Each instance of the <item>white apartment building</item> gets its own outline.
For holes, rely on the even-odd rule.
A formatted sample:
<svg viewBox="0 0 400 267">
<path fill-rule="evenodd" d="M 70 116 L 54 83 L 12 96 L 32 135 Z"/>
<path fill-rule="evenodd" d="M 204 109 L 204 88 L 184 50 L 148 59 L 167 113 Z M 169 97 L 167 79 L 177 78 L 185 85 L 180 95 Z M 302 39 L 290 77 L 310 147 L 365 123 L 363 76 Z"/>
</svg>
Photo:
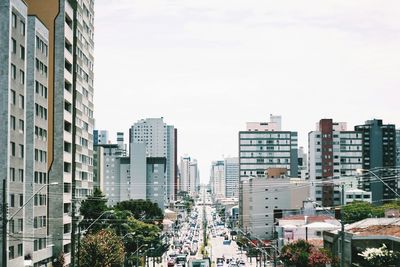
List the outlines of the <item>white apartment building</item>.
<svg viewBox="0 0 400 267">
<path fill-rule="evenodd" d="M 298 152 L 298 177 L 304 179 L 308 179 L 309 176 L 308 171 L 308 155 L 305 151 L 304 153 L 304 147 L 299 147 Z"/>
<path fill-rule="evenodd" d="M 294 209 L 299 209 L 303 207 L 303 201 L 307 200 L 309 193 L 309 186 L 308 182 L 297 178 L 279 177 L 275 178 L 257 177 L 249 177 L 241 179 L 240 194 L 239 199 L 243 199 L 239 207 L 239 216 L 240 226 L 244 232 L 247 232 L 261 239 L 272 239 L 274 235 L 274 227 L 276 214 L 282 213 L 283 210 Z"/>
<path fill-rule="evenodd" d="M 246 131 L 239 131 L 239 154 L 240 178 L 243 178 L 251 176 L 264 176 L 267 169 L 270 168 L 287 168 L 289 177 L 297 177 L 298 173 L 298 160 L 297 137 L 297 132 L 286 131 L 282 131 L 280 127 L 281 121 L 279 116 L 271 117 L 274 121 L 263 123 L 248 123 Z"/>
<path fill-rule="evenodd" d="M 179 168 L 180 170 L 179 191 L 188 192 L 190 196 L 194 196 L 198 191 L 200 184 L 200 174 L 197 160 L 185 155 L 184 157 L 181 157 L 180 162 Z"/>
<path fill-rule="evenodd" d="M 397 129 L 396 132 L 396 167 L 400 167 L 400 129 Z M 398 188 L 400 188 L 400 184 L 399 183 Z"/>
<path fill-rule="evenodd" d="M 130 199 L 130 192 L 133 190 L 130 178 L 130 161 L 125 154 L 125 150 L 121 150 L 119 144 L 104 144 L 95 146 L 96 163 L 95 166 L 95 176 L 96 180 L 95 185 L 104 193 L 108 200 L 107 205 L 112 206 L 121 201 Z"/>
<path fill-rule="evenodd" d="M 189 192 L 190 178 L 190 164 L 191 160 L 190 157 L 186 156 L 182 157 L 181 156 L 180 165 L 180 176 L 179 187 L 179 191 Z"/>
<path fill-rule="evenodd" d="M 2 176 L 6 177 L 5 188 L 11 207 L 10 214 L 16 213 L 8 223 L 9 230 L 28 238 L 8 239 L 7 244 L 1 243 L 10 252 L 2 260 L 2 266 L 24 266 L 24 259 L 38 266 L 51 266 L 52 259 L 64 252 L 65 264 L 70 264 L 74 248 L 71 241 L 75 227 L 72 218 L 80 200 L 92 192 L 93 162 L 93 24 L 93 0 L 78 0 L 76 6 L 71 6 L 70 1 L 58 0 L 44 4 L 31 0 L 4 0 L 0 6 L 0 48 L 1 58 L 6 59 L 6 68 L 1 70 L 2 75 L 1 84 L 1 104 L 0 143 L 10 151 L 0 157 Z"/>
<path fill-rule="evenodd" d="M 164 197 L 166 204 L 175 199 L 176 173 L 176 151 L 177 147 L 176 142 L 176 130 L 173 126 L 165 124 L 162 117 L 160 118 L 149 118 L 140 120 L 131 127 L 130 132 L 130 146 L 131 150 L 130 155 L 132 161 L 131 165 L 132 183 L 141 185 L 135 189 L 134 188 L 133 197 L 138 199 L 142 198 L 146 191 L 142 186 L 145 186 L 146 172 L 146 162 L 145 158 L 149 157 L 156 158 L 166 158 L 166 176 Z"/>
<path fill-rule="evenodd" d="M 194 194 L 198 193 L 200 182 L 199 170 L 197 160 L 195 159 L 189 163 L 189 193 L 193 195 Z"/>
<path fill-rule="evenodd" d="M 223 159 L 218 161 L 213 161 L 211 166 L 210 177 L 211 186 L 211 190 L 213 197 L 217 199 L 224 198 L 226 197 L 226 193 L 225 172 L 225 167 Z"/>
<path fill-rule="evenodd" d="M 312 187 L 310 194 L 310 198 L 325 206 L 340 205 L 341 201 L 341 194 L 339 189 L 337 180 L 341 178 L 343 182 L 347 182 L 342 178 L 349 177 L 349 183 L 352 178 L 356 176 L 356 170 L 363 167 L 363 160 L 362 156 L 363 146 L 363 133 L 354 131 L 347 131 L 345 123 L 335 123 L 330 119 L 322 119 L 318 124 L 317 130 L 309 133 L 309 161 L 308 159 L 310 180 Z"/>
<path fill-rule="evenodd" d="M 225 179 L 225 196 L 228 198 L 235 197 L 236 199 L 239 195 L 239 160 L 236 156 L 232 158 L 226 158 L 224 159 L 224 163 L 225 171 L 224 169 Z"/>
<path fill-rule="evenodd" d="M 0 194 L 3 200 L 4 192 L 6 201 L 1 204 L 6 205 L 8 212 L 1 215 L 5 220 L 1 220 L 5 225 L 8 234 L 1 239 L 1 249 L 7 253 L 1 255 L 1 266 L 23 266 L 25 258 L 29 255 L 32 264 L 46 264 L 51 263 L 53 253 L 51 236 L 48 235 L 48 185 L 49 181 L 48 176 L 48 92 L 49 32 L 45 25 L 36 17 L 28 15 L 28 6 L 25 2 L 18 0 L 2 1 L 0 8 L 0 56 L 5 62 L 0 63 L 0 143 L 4 150 L 0 157 L 0 171 L 2 179 Z"/>
<path fill-rule="evenodd" d="M 345 197 L 344 201 L 345 205 L 352 203 L 354 201 L 364 201 L 370 203 L 372 203 L 372 192 L 368 192 L 357 188 L 352 188 L 345 191 Z"/>
</svg>

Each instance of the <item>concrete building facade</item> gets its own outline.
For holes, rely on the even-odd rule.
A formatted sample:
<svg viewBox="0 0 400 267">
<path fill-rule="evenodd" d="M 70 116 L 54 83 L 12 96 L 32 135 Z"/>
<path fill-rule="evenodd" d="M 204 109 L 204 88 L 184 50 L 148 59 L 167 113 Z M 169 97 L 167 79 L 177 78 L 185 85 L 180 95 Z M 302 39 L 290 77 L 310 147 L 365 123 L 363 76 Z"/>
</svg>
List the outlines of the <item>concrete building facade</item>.
<svg viewBox="0 0 400 267">
<path fill-rule="evenodd" d="M 396 175 L 397 171 L 393 169 L 396 165 L 396 130 L 394 124 L 383 124 L 383 120 L 373 119 L 374 120 L 369 120 L 363 125 L 355 126 L 355 130 L 363 133 L 363 137 L 362 168 L 370 171 L 382 179 Z M 385 185 L 370 173 L 364 172 L 362 176 L 360 187 L 361 189 L 372 192 L 372 201 L 375 203 L 394 199 L 398 196 L 392 191 L 397 191 L 399 190 L 397 182 L 395 179 L 387 179 L 386 183 L 388 186 Z"/>
<path fill-rule="evenodd" d="M 199 192 L 200 180 L 200 175 L 197 160 L 195 159 L 189 163 L 189 178 L 190 176 L 189 183 L 189 192 L 193 195 L 198 193 Z"/>
<path fill-rule="evenodd" d="M 247 131 L 239 131 L 239 153 L 240 179 L 245 177 L 254 176 L 265 176 L 265 171 L 269 168 L 287 168 L 289 177 L 297 177 L 298 171 L 298 159 L 297 136 L 297 132 L 283 131 L 279 128 L 281 124 L 279 119 L 279 123 L 259 123 L 258 125 L 255 123 L 248 124 Z"/>
<path fill-rule="evenodd" d="M 274 235 L 274 227 L 276 220 L 277 214 L 282 213 L 282 210 L 293 209 L 300 209 L 303 205 L 303 201 L 307 200 L 309 193 L 309 186 L 307 182 L 297 178 L 281 177 L 274 178 L 260 177 L 249 177 L 241 180 L 240 193 L 240 198 L 244 199 L 239 204 L 239 216 L 240 226 L 243 231 L 248 233 L 261 239 L 272 239 Z"/>
<path fill-rule="evenodd" d="M 148 118 L 139 121 L 132 126 L 130 130 L 130 141 L 131 151 L 130 156 L 133 163 L 140 163 L 134 158 L 138 156 L 141 158 L 141 164 L 137 166 L 131 165 L 134 182 L 135 184 L 137 179 L 145 179 L 147 176 L 140 176 L 145 174 L 146 170 L 143 157 L 167 158 L 166 168 L 165 195 L 164 193 L 165 203 L 168 203 L 175 198 L 175 188 L 177 172 L 176 152 L 177 148 L 175 138 L 176 140 L 176 131 L 174 127 L 165 123 L 162 118 Z M 143 156 L 142 149 L 144 149 L 145 154 Z M 144 193 L 143 192 L 137 192 L 139 195 Z M 145 168 L 143 169 L 137 169 L 139 168 Z"/>
<path fill-rule="evenodd" d="M 219 160 L 217 161 L 213 161 L 211 167 L 210 175 L 211 189 L 212 194 L 214 198 L 225 198 L 226 196 L 225 169 L 225 165 L 223 160 Z"/>
<path fill-rule="evenodd" d="M 93 133 L 93 141 L 94 145 L 108 144 L 109 140 L 109 135 L 108 131 L 104 130 L 94 130 Z"/>
<path fill-rule="evenodd" d="M 191 158 L 188 156 L 183 156 L 185 157 L 181 157 L 180 164 L 180 169 L 179 167 L 180 172 L 179 191 L 188 192 L 189 192 L 190 176 L 190 166 Z"/>
<path fill-rule="evenodd" d="M 154 203 L 157 203 L 160 208 L 164 211 L 165 205 L 165 199 L 164 195 L 166 191 L 165 185 L 167 169 L 167 162 L 166 158 L 158 158 L 148 157 L 146 160 L 146 166 L 147 172 L 146 170 L 147 182 L 148 186 L 146 188 L 146 199 L 147 199 Z"/>
<path fill-rule="evenodd" d="M 336 123 L 329 119 L 321 119 L 317 126 L 316 131 L 309 132 L 309 154 L 308 165 L 310 181 L 312 183 L 311 198 L 324 206 L 340 205 L 341 201 L 341 194 L 338 185 L 338 179 L 346 177 L 354 177 L 357 173 L 357 169 L 362 168 L 363 160 L 362 154 L 363 148 L 363 133 L 356 131 L 347 131 L 347 127 L 346 123 Z"/>
<path fill-rule="evenodd" d="M 397 129 L 396 132 L 396 167 L 400 168 L 400 129 Z"/>
<path fill-rule="evenodd" d="M 224 159 L 224 163 L 225 171 L 224 169 L 225 177 L 225 196 L 228 198 L 234 197 L 238 198 L 239 194 L 239 160 L 236 156 L 231 158 L 226 158 Z"/>
<path fill-rule="evenodd" d="M 39 266 L 50 266 L 53 259 L 64 253 L 65 264 L 70 264 L 75 250 L 73 245 L 75 226 L 73 219 L 80 200 L 92 193 L 93 165 L 93 44 L 94 2 L 90 0 L 75 1 L 63 0 L 55 0 L 45 4 L 31 0 L 22 1 L 14 0 L 5 0 L 0 4 L 0 56 L 7 64 L 1 64 L 0 125 L 0 143 L 10 151 L 0 157 L 2 175 L 5 179 L 5 191 L 10 204 L 16 205 L 16 213 L 7 226 L 25 236 L 16 242 L 7 239 L 6 244 L 2 243 L 2 250 L 6 247 L 9 253 L 2 257 L 2 266 L 23 266 L 25 258 L 32 264 Z M 19 179 L 19 184 L 14 184 L 14 179 Z"/>
</svg>

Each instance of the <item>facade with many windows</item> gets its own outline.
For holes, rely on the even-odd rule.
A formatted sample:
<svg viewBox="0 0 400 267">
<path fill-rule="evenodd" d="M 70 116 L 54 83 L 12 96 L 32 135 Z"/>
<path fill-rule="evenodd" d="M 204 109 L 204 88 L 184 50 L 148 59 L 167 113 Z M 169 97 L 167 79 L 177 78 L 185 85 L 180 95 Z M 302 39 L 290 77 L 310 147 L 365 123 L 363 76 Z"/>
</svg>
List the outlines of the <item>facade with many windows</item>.
<svg viewBox="0 0 400 267">
<path fill-rule="evenodd" d="M 338 123 L 332 121 L 332 119 L 321 119 L 317 125 L 317 130 L 309 133 L 309 156 L 308 163 L 311 186 L 310 198 L 325 206 L 340 205 L 341 201 L 341 194 L 338 179 L 342 178 L 341 182 L 346 182 L 343 178 L 348 177 L 355 177 L 358 169 L 362 168 L 363 164 L 363 159 L 362 155 L 363 147 L 363 133 L 356 131 L 347 131 L 347 124 L 342 122 Z"/>
<path fill-rule="evenodd" d="M 398 171 L 393 168 L 397 165 L 396 158 L 396 129 L 394 124 L 383 124 L 383 120 L 374 119 L 366 121 L 363 125 L 355 126 L 355 130 L 363 133 L 363 143 L 364 145 L 362 153 L 363 163 L 362 168 L 373 172 L 373 174 L 367 171 L 363 171 L 360 187 L 364 190 L 372 192 L 372 202 L 375 203 L 385 201 L 389 201 L 397 197 L 393 191 L 399 191 L 397 180 L 392 178 L 398 176 Z M 376 176 L 386 181 L 386 185 L 376 178 Z"/>
<path fill-rule="evenodd" d="M 50 266 L 53 259 L 63 253 L 66 265 L 70 264 L 74 251 L 73 243 L 75 227 L 73 218 L 76 214 L 80 201 L 92 192 L 93 166 L 93 60 L 94 0 L 55 0 L 44 3 L 32 0 L 4 0 L 0 6 L 0 50 L 1 58 L 6 60 L 6 64 L 1 63 L 0 126 L 0 144 L 10 149 L 0 157 L 2 177 L 6 177 L 4 190 L 7 195 L 9 210 L 7 227 L 10 234 L 2 248 L 7 247 L 9 254 L 2 258 L 2 266 L 23 266 L 26 259 L 36 266 Z"/>
<path fill-rule="evenodd" d="M 51 262 L 52 252 L 52 241 L 48 231 L 49 216 L 48 211 L 49 190 L 48 165 L 48 96 L 49 32 L 45 25 L 35 16 L 30 16 L 28 6 L 25 2 L 17 0 L 3 2 L 0 8 L 0 57 L 7 60 L 1 64 L 0 95 L 0 145 L 9 149 L 2 152 L 0 156 L 1 175 L 4 179 L 1 185 L 1 197 L 5 191 L 6 202 L 1 204 L 7 206 L 8 213 L 3 213 L 1 217 L 7 217 L 2 222 L 7 232 L 6 237 L 1 239 L 2 250 L 9 252 L 1 255 L 1 266 L 24 266 L 24 262 L 28 257 L 34 265 L 41 264 L 45 265 Z"/>
</svg>

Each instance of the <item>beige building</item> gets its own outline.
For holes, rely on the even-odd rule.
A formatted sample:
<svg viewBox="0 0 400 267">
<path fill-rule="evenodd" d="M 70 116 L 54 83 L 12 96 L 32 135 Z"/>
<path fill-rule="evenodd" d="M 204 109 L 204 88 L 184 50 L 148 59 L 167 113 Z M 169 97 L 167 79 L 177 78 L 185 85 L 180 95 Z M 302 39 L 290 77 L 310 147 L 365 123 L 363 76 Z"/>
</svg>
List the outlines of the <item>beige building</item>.
<svg viewBox="0 0 400 267">
<path fill-rule="evenodd" d="M 309 184 L 305 181 L 300 179 L 284 177 L 272 178 L 262 178 L 251 177 L 242 179 L 241 184 L 240 196 L 242 200 L 239 210 L 239 218 L 241 227 L 244 232 L 248 232 L 257 237 L 263 239 L 272 239 L 275 225 L 275 218 L 277 214 L 281 214 L 283 210 L 294 209 L 301 209 L 305 200 L 309 197 Z"/>
</svg>

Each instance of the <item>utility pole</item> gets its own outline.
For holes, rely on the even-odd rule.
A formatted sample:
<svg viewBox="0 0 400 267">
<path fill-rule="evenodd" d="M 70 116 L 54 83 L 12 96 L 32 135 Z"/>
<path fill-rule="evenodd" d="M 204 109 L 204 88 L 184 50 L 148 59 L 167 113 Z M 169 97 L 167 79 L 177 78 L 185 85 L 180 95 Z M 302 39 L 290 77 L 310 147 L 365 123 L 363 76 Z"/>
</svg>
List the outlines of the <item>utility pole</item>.
<svg viewBox="0 0 400 267">
<path fill-rule="evenodd" d="M 80 223 L 78 223 L 78 237 L 77 252 L 77 266 L 80 267 L 80 248 L 81 234 L 81 230 Z"/>
<path fill-rule="evenodd" d="M 345 263 L 344 248 L 345 247 L 344 244 L 345 244 L 344 239 L 345 236 L 344 231 L 344 214 L 343 210 L 344 204 L 344 185 L 342 182 L 341 189 L 341 208 L 340 212 L 341 222 L 341 254 L 340 263 L 340 267 L 344 267 Z"/>
</svg>

